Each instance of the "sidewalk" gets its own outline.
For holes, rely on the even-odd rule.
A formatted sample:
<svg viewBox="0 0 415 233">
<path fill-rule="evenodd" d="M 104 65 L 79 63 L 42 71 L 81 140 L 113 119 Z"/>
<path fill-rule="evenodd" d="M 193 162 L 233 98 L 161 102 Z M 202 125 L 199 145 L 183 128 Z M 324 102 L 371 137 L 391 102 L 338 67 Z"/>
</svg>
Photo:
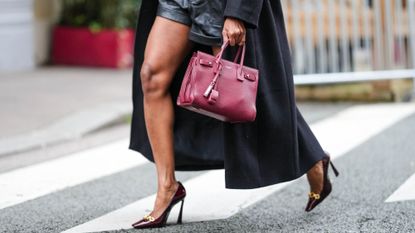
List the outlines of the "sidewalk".
<svg viewBox="0 0 415 233">
<path fill-rule="evenodd" d="M 80 137 L 90 132 L 115 123 L 125 121 L 131 113 L 132 106 L 131 99 L 131 69 L 125 70 L 98 69 L 63 67 L 47 67 L 28 72 L 12 73 L 0 73 L 0 156 L 29 150 Z"/>
</svg>

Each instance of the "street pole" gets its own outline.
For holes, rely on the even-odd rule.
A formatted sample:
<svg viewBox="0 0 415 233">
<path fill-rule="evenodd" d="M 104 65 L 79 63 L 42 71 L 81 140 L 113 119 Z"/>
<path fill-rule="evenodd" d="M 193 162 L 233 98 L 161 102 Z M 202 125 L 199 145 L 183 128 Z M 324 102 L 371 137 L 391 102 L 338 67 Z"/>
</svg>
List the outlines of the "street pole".
<svg viewBox="0 0 415 233">
<path fill-rule="evenodd" d="M 410 49 L 411 58 L 412 64 L 412 69 L 415 70 L 415 0 L 407 0 L 407 4 L 409 24 L 409 36 L 408 34 L 410 45 L 409 43 Z M 415 99 L 415 73 L 414 75 L 413 82 L 412 99 Z"/>
<path fill-rule="evenodd" d="M 33 0 L 0 0 L 0 71 L 7 71 L 26 70 L 34 68 L 34 58 L 33 25 Z"/>
</svg>

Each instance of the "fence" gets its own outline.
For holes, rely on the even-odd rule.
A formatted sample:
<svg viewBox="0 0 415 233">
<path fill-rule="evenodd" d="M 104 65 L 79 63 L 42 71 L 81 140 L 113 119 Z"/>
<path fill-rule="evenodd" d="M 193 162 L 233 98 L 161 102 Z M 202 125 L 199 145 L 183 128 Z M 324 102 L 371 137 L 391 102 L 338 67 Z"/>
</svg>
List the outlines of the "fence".
<svg viewBox="0 0 415 233">
<path fill-rule="evenodd" d="M 397 78 L 415 78 L 415 0 L 281 0 L 283 6 L 286 25 L 292 56 L 293 67 L 297 83 L 308 83 L 331 82 Z"/>
</svg>

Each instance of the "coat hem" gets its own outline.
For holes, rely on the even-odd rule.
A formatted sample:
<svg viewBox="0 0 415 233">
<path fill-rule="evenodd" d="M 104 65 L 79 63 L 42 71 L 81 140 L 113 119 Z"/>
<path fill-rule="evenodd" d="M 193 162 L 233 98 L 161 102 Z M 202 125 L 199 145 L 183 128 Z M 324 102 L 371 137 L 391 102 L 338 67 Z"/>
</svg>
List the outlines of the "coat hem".
<svg viewBox="0 0 415 233">
<path fill-rule="evenodd" d="M 255 183 L 247 183 L 246 181 L 246 177 L 240 177 L 234 176 L 232 177 L 232 181 L 225 182 L 225 188 L 230 189 L 250 189 L 261 188 L 266 186 L 275 185 L 280 183 L 292 181 L 297 179 L 301 177 L 307 173 L 313 166 L 327 155 L 324 154 L 321 158 L 317 159 L 312 162 L 308 166 L 303 169 L 297 174 L 287 177 L 281 178 L 273 176 L 261 177 L 261 182 Z"/>
<path fill-rule="evenodd" d="M 197 165 L 194 163 L 185 164 L 177 165 L 176 163 L 175 170 L 176 171 L 200 171 L 211 170 L 224 169 L 224 162 L 220 161 L 214 162 L 214 161 L 210 164 L 209 164 L 205 161 L 204 160 L 203 164 Z M 143 156 L 149 161 L 153 163 L 155 163 L 153 158 L 152 156 L 148 156 L 144 149 L 135 147 L 131 145 L 127 148 L 129 149 L 139 153 Z"/>
</svg>

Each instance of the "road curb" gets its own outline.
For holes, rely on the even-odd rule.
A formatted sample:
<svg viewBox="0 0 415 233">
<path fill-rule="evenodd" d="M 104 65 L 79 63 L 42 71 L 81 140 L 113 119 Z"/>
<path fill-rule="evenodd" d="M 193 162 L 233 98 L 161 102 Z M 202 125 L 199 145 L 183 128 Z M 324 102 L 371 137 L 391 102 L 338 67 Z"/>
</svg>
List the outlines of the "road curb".
<svg viewBox="0 0 415 233">
<path fill-rule="evenodd" d="M 132 106 L 130 102 L 113 102 L 100 105 L 74 113 L 47 126 L 31 132 L 17 135 L 4 139 L 0 139 L 0 157 L 7 155 L 14 154 L 31 150 L 45 147 L 62 142 L 79 138 L 89 133 L 106 127 L 110 125 L 122 122 L 122 120 L 131 115 L 132 110 Z"/>
</svg>

